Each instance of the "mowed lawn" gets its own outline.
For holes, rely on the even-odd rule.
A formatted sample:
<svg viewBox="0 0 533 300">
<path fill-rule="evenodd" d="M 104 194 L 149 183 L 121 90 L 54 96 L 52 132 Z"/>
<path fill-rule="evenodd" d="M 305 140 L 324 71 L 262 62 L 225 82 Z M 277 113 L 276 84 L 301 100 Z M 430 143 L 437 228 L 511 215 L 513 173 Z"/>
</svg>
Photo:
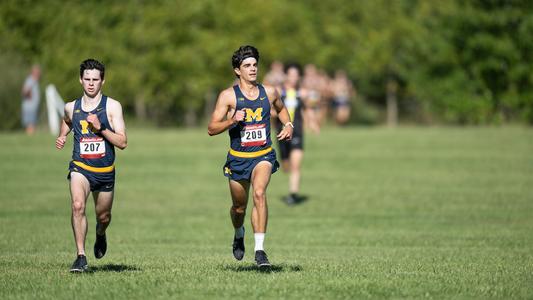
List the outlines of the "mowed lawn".
<svg viewBox="0 0 533 300">
<path fill-rule="evenodd" d="M 288 208 L 280 199 L 287 191 L 288 176 L 280 171 L 274 174 L 268 190 L 270 216 L 265 248 L 273 265 L 272 272 L 258 272 L 253 261 L 253 236 L 247 214 L 246 258 L 238 263 L 230 254 L 233 231 L 229 218 L 230 198 L 226 179 L 221 174 L 229 142 L 226 134 L 209 138 L 205 129 L 185 130 L 130 129 L 128 149 L 117 152 L 117 182 L 112 224 L 108 231 L 108 254 L 98 261 L 92 254 L 95 221 L 92 200 L 88 202 L 89 233 L 87 239 L 87 251 L 91 273 L 71 275 L 68 271 L 76 255 L 70 224 L 70 201 L 66 177 L 72 142 L 62 152 L 54 149 L 54 137 L 43 133 L 33 137 L 9 133 L 0 133 L 0 299 L 61 299 L 84 298 L 102 299 L 203 298 L 223 299 L 290 298 L 308 299 L 361 298 L 491 298 L 533 298 L 533 129 L 524 127 L 460 128 L 356 128 L 328 128 L 318 136 L 307 135 L 302 192 L 309 197 L 306 203 Z"/>
</svg>

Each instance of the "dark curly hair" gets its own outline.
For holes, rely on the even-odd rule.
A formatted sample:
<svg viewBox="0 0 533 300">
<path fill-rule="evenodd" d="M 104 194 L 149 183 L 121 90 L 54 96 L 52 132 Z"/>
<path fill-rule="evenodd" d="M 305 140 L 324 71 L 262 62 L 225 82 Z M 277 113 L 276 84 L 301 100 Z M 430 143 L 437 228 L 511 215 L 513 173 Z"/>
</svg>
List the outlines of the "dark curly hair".
<svg viewBox="0 0 533 300">
<path fill-rule="evenodd" d="M 250 45 L 245 45 L 247 46 L 242 46 L 237 50 L 234 53 L 232 57 L 232 64 L 233 68 L 239 68 L 243 60 L 247 58 L 253 57 L 254 58 L 259 62 L 259 51 L 254 47 Z"/>
<path fill-rule="evenodd" d="M 286 63 L 284 67 L 284 73 L 287 73 L 289 69 L 293 68 L 297 69 L 298 73 L 301 74 L 302 74 L 302 70 L 301 65 L 295 62 L 288 62 L 290 63 Z"/>
<path fill-rule="evenodd" d="M 102 63 L 94 59 L 90 58 L 83 61 L 80 65 L 80 78 L 83 77 L 83 73 L 86 69 L 87 70 L 95 69 L 100 71 L 100 75 L 102 80 L 104 80 L 105 72 L 105 65 Z"/>
</svg>

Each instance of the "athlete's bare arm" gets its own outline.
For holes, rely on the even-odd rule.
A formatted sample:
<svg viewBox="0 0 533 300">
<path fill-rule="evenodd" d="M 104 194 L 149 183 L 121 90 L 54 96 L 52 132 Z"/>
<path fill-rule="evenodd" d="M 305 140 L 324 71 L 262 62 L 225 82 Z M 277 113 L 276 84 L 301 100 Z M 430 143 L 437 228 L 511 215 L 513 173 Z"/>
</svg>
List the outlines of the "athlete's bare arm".
<svg viewBox="0 0 533 300">
<path fill-rule="evenodd" d="M 57 149 L 61 149 L 64 147 L 66 140 L 67 135 L 70 133 L 72 125 L 72 121 L 71 123 L 72 118 L 74 103 L 74 101 L 65 104 L 64 111 L 64 116 L 61 123 L 60 127 L 60 131 L 58 136 L 56 140 L 56 147 Z"/>
<path fill-rule="evenodd" d="M 102 125 L 96 114 L 89 114 L 87 118 L 87 122 L 89 123 L 104 136 L 105 139 L 115 146 L 122 150 L 127 147 L 127 138 L 125 130 L 125 125 L 122 108 L 121 104 L 117 101 L 111 98 L 108 98 L 107 105 L 106 109 L 109 122 L 114 132 L 106 128 L 101 128 Z"/>
<path fill-rule="evenodd" d="M 277 89 L 271 86 L 264 86 L 269 100 L 271 104 L 271 107 L 273 107 L 277 113 L 277 116 L 283 125 L 283 129 L 277 136 L 278 140 L 292 140 L 293 128 L 289 114 L 281 98 L 280 94 Z M 288 125 L 289 122 L 292 125 Z"/>
<path fill-rule="evenodd" d="M 272 118 L 275 122 L 277 120 L 274 120 L 278 118 L 278 114 L 276 110 L 271 103 L 271 120 Z M 282 92 L 282 88 L 278 86 L 274 88 L 280 96 Z M 268 96 L 268 91 L 267 94 Z M 270 100 L 270 95 L 269 98 Z"/>
<path fill-rule="evenodd" d="M 219 134 L 223 132 L 236 123 L 243 120 L 245 115 L 245 110 L 235 111 L 236 106 L 235 105 L 236 100 L 233 92 L 233 88 L 229 88 L 222 91 L 219 95 L 216 104 L 215 108 L 212 114 L 211 119 L 208 125 L 208 134 L 211 136 Z"/>
</svg>

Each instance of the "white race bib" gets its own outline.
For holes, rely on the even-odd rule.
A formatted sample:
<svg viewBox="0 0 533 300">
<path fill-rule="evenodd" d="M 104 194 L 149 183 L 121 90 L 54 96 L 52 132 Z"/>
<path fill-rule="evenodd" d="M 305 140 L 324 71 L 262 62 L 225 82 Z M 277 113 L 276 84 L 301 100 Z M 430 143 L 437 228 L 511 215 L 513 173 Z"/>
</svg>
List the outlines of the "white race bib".
<svg viewBox="0 0 533 300">
<path fill-rule="evenodd" d="M 241 146 L 245 147 L 254 146 L 260 146 L 266 144 L 267 139 L 266 132 L 266 124 L 257 124 L 253 125 L 249 125 L 244 127 L 241 131 Z"/>
<path fill-rule="evenodd" d="M 88 159 L 95 159 L 104 157 L 106 152 L 105 143 L 104 139 L 101 137 L 82 137 L 80 141 L 80 157 Z"/>
</svg>

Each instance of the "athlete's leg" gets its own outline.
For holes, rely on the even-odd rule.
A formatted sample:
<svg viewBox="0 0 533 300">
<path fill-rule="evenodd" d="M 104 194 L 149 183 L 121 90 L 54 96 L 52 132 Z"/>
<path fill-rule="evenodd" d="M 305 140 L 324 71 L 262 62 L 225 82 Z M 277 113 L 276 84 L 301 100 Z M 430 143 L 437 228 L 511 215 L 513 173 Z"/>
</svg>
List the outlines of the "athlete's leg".
<svg viewBox="0 0 533 300">
<path fill-rule="evenodd" d="M 319 126 L 322 126 L 326 122 L 329 110 L 329 101 L 326 99 L 322 99 L 324 100 L 321 100 L 318 106 L 318 110 L 317 114 L 318 118 L 318 122 Z"/>
<path fill-rule="evenodd" d="M 252 172 L 251 181 L 253 188 L 253 196 L 254 206 L 252 212 L 252 225 L 255 233 L 265 233 L 266 231 L 268 220 L 268 210 L 267 203 L 266 190 L 270 180 L 272 165 L 269 161 L 262 161 L 257 164 Z"/>
<path fill-rule="evenodd" d="M 281 162 L 281 166 L 283 171 L 286 172 L 290 172 L 290 159 L 283 159 Z"/>
<path fill-rule="evenodd" d="M 72 209 L 71 221 L 78 255 L 85 255 L 85 241 L 87 230 L 87 220 L 85 212 L 86 200 L 90 192 L 90 184 L 86 177 L 80 173 L 76 172 L 71 172 L 70 177 L 70 189 L 72 204 L 71 203 Z"/>
<path fill-rule="evenodd" d="M 230 191 L 232 199 L 232 205 L 230 209 L 230 215 L 234 229 L 241 228 L 243 225 L 247 205 L 250 183 L 246 181 L 236 181 L 230 179 L 229 182 Z"/>
<path fill-rule="evenodd" d="M 336 113 L 335 115 L 337 124 L 340 125 L 345 125 L 349 119 L 350 115 L 350 107 L 347 105 L 342 105 L 338 107 L 337 108 Z"/>
<path fill-rule="evenodd" d="M 254 233 L 255 246 L 254 247 L 256 264 L 261 268 L 268 267 L 271 265 L 263 248 L 263 244 L 266 232 L 268 220 L 268 209 L 267 205 L 266 190 L 269 183 L 272 170 L 272 164 L 267 161 L 262 161 L 256 165 L 252 173 L 251 179 L 252 181 L 254 206 L 252 212 L 252 222 Z"/>
<path fill-rule="evenodd" d="M 230 192 L 232 197 L 232 205 L 230 209 L 230 215 L 235 231 L 232 248 L 233 253 L 234 257 L 238 260 L 242 260 L 245 252 L 244 237 L 245 230 L 243 225 L 245 216 L 248 198 L 248 193 L 250 185 L 248 181 L 236 181 L 229 179 Z"/>
<path fill-rule="evenodd" d="M 289 162 L 291 147 L 290 141 L 278 141 L 279 149 L 279 153 L 281 160 L 281 166 L 283 171 L 285 172 L 289 172 L 290 170 L 290 162 Z"/>
<path fill-rule="evenodd" d="M 103 257 L 106 253 L 107 249 L 107 241 L 105 233 L 107 228 L 111 221 L 111 211 L 113 202 L 113 198 L 114 194 L 113 191 L 101 191 L 97 192 L 93 192 L 93 196 L 95 204 L 95 211 L 97 224 L 96 229 L 96 237 L 94 247 L 94 253 L 96 258 L 99 259 Z"/>
<path fill-rule="evenodd" d="M 96 234 L 100 235 L 104 235 L 106 230 L 109 225 L 111 221 L 111 212 L 113 201 L 114 195 L 114 191 L 108 191 L 106 192 L 93 192 L 93 196 L 95 204 L 95 211 L 97 223 L 97 230 Z"/>
<path fill-rule="evenodd" d="M 301 171 L 301 164 L 303 157 L 303 149 L 293 149 L 290 154 L 290 168 L 289 189 L 291 194 L 295 194 L 299 192 L 300 187 Z"/>
</svg>

